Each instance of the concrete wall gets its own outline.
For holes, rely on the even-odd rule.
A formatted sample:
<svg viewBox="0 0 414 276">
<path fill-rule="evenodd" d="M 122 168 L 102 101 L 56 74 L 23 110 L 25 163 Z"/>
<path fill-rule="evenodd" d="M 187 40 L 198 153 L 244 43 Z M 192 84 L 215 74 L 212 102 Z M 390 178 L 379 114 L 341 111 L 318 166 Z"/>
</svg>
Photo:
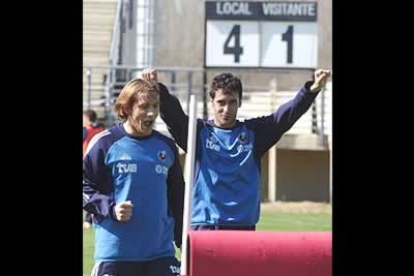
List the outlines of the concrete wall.
<svg viewBox="0 0 414 276">
<path fill-rule="evenodd" d="M 329 202 L 329 156 L 330 152 L 325 150 L 318 151 L 302 150 L 277 149 L 277 175 L 276 198 L 277 200 L 288 201 L 306 201 Z"/>
</svg>

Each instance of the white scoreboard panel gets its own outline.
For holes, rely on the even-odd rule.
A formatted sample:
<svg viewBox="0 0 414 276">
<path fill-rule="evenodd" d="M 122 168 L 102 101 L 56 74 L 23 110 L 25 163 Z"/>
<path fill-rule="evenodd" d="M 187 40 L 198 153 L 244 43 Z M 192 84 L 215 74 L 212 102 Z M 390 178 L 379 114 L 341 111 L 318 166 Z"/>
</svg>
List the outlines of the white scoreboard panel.
<svg viewBox="0 0 414 276">
<path fill-rule="evenodd" d="M 222 21 L 211 22 L 207 22 L 207 42 L 206 62 L 207 66 L 218 66 L 229 65 L 241 67 L 259 67 L 260 65 L 259 58 L 260 48 L 259 25 L 254 22 Z"/>
<path fill-rule="evenodd" d="M 315 68 L 317 64 L 317 24 L 316 20 L 317 2 L 272 2 L 206 1 L 205 67 L 252 67 L 275 68 Z"/>
</svg>

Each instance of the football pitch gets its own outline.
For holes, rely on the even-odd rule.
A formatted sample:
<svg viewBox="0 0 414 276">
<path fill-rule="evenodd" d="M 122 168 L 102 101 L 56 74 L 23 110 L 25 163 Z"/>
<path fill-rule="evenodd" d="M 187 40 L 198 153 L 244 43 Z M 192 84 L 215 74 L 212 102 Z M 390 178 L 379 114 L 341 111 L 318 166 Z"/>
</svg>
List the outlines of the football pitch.
<svg viewBox="0 0 414 276">
<path fill-rule="evenodd" d="M 262 208 L 261 218 L 257 226 L 257 231 L 332 231 L 332 217 L 330 209 L 330 205 L 324 205 L 322 208 L 318 207 L 310 206 L 303 207 L 303 204 L 301 208 L 293 207 L 276 208 L 268 207 Z M 83 276 L 89 276 L 91 272 L 94 262 L 93 258 L 94 250 L 94 233 L 92 229 L 84 230 L 83 231 Z M 179 253 L 178 249 L 176 256 L 178 257 Z"/>
</svg>

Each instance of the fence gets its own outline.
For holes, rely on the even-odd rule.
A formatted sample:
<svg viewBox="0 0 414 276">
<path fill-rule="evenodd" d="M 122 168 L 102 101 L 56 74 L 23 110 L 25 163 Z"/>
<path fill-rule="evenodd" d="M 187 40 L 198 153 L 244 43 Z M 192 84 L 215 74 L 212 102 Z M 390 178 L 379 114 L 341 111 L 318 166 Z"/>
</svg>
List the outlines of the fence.
<svg viewBox="0 0 414 276">
<path fill-rule="evenodd" d="M 114 66 L 110 67 L 89 67 L 84 69 L 85 78 L 84 99 L 83 107 L 98 110 L 101 118 L 108 126 L 117 121 L 113 110 L 113 106 L 116 99 L 124 85 L 131 79 L 138 76 L 140 71 L 144 68 L 121 66 Z M 201 68 L 163 67 L 154 67 L 158 73 L 158 79 L 168 87 L 171 93 L 175 95 L 180 101 L 185 112 L 188 113 L 188 102 L 191 94 L 197 94 L 199 99 L 198 106 L 198 117 L 203 118 L 211 118 L 213 110 L 207 106 L 209 98 L 207 95 L 208 87 L 206 72 Z M 286 134 L 315 134 L 319 136 L 319 145 L 330 148 L 332 132 L 332 84 L 328 83 L 326 87 L 316 99 L 311 109 L 303 115 Z M 243 93 L 242 106 L 238 112 L 238 120 L 244 120 L 250 118 L 267 115 L 276 110 L 279 106 L 293 98 L 297 92 L 296 90 L 286 91 L 279 91 L 275 82 L 267 86 L 250 86 L 247 84 L 243 84 Z M 109 74 L 109 80 L 106 75 L 100 83 L 92 83 L 94 71 L 101 72 L 104 68 Z M 169 136 L 166 126 L 162 120 L 158 117 L 154 128 Z M 327 137 L 329 142 L 324 141 L 324 137 Z"/>
</svg>

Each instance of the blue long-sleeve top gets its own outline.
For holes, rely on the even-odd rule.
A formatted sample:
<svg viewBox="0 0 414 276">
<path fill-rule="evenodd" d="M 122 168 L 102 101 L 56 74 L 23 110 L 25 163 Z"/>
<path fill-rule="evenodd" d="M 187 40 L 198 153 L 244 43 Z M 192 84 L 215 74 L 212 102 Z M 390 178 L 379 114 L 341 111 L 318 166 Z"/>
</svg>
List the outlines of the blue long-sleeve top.
<svg viewBox="0 0 414 276">
<path fill-rule="evenodd" d="M 193 199 L 191 225 L 217 225 L 224 226 L 228 225 L 251 226 L 258 222 L 260 216 L 261 156 L 278 141 L 309 108 L 320 91 L 310 92 L 311 82 L 307 82 L 292 100 L 280 106 L 275 112 L 270 115 L 246 120 L 242 122 L 236 121 L 235 126 L 229 129 L 224 129 L 215 125 L 213 120 L 205 120 L 197 119 L 195 179 L 193 190 Z M 169 93 L 168 89 L 160 82 L 160 110 L 161 116 L 178 145 L 185 151 L 187 147 L 188 125 L 188 117 L 183 111 L 178 99 Z"/>
<path fill-rule="evenodd" d="M 168 256 L 175 256 L 174 241 L 179 248 L 181 244 L 184 191 L 184 182 L 177 149 L 173 140 L 153 130 L 150 136 L 140 138 L 128 135 L 121 124 L 118 124 L 98 134 L 92 139 L 84 156 L 83 165 L 83 208 L 94 215 L 95 241 L 95 260 L 104 261 L 146 261 Z M 117 203 L 129 200 L 133 203 L 132 218 L 126 222 L 117 222 L 114 208 Z"/>
</svg>

